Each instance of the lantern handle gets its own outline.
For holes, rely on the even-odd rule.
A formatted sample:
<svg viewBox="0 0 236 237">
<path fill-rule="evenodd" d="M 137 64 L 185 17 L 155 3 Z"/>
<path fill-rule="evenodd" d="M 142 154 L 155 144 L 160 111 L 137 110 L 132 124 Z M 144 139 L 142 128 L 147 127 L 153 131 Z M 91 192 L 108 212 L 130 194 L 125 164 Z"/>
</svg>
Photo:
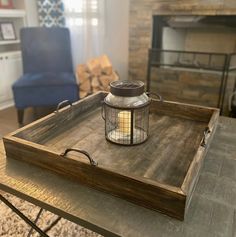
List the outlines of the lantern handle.
<svg viewBox="0 0 236 237">
<path fill-rule="evenodd" d="M 88 152 L 83 150 L 72 148 L 67 148 L 64 152 L 59 155 L 65 157 L 67 154 L 68 153 L 72 151 L 84 154 L 89 160 L 91 165 L 93 166 L 97 166 L 98 164 L 97 162 L 93 160 Z"/>
<path fill-rule="evenodd" d="M 156 96 L 159 100 L 159 101 L 163 102 L 163 99 L 161 95 L 157 93 L 150 92 L 146 92 L 146 93 L 149 97 L 153 95 L 154 96 Z M 151 97 L 151 99 L 152 99 L 152 98 Z"/>
<path fill-rule="evenodd" d="M 105 119 L 105 111 L 103 110 L 105 110 L 104 106 L 105 108 L 104 103 L 103 101 L 101 109 L 101 115 L 104 121 Z"/>
</svg>

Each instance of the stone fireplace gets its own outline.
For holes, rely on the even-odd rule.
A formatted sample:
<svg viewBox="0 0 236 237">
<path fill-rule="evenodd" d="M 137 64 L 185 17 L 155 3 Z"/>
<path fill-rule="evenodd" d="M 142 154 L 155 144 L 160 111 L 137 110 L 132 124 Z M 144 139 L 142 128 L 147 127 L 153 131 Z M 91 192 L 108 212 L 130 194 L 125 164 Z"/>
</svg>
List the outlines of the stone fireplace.
<svg viewBox="0 0 236 237">
<path fill-rule="evenodd" d="M 227 111 L 227 98 L 229 93 L 233 90 L 235 77 L 234 69 L 229 73 L 224 71 L 230 57 L 226 60 L 223 56 L 236 52 L 236 2 L 228 0 L 222 1 L 211 1 L 207 0 L 203 1 L 173 1 L 149 0 L 143 1 L 131 0 L 130 9 L 130 24 L 129 75 L 131 79 L 134 79 L 146 81 L 147 76 L 148 54 L 148 49 L 153 48 L 158 48 L 164 50 L 172 50 L 179 51 L 182 53 L 172 52 L 162 52 L 159 56 L 159 60 L 161 57 L 161 66 L 152 69 L 151 81 L 153 88 L 163 94 L 163 97 L 169 100 L 174 100 L 182 102 L 199 104 L 208 106 L 219 107 Z M 164 66 L 173 61 L 177 62 L 180 66 L 176 65 Z M 222 105 L 218 103 L 220 93 L 223 98 Z M 231 64 L 235 64 L 235 57 L 231 57 Z M 200 67 L 191 67 L 191 65 L 197 65 Z M 185 51 L 194 53 L 184 54 Z M 222 82 L 223 87 L 219 90 Z M 186 67 L 183 67 L 185 62 Z M 201 52 L 205 54 L 198 54 Z"/>
</svg>

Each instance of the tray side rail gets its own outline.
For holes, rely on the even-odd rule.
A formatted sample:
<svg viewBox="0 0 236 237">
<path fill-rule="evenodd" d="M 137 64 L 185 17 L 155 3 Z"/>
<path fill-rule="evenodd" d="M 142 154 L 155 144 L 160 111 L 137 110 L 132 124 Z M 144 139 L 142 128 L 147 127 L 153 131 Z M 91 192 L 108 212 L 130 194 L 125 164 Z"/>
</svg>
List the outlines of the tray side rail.
<svg viewBox="0 0 236 237">
<path fill-rule="evenodd" d="M 163 102 L 152 98 L 152 102 L 150 108 L 150 112 L 153 112 L 158 114 L 165 115 L 173 117 L 177 117 L 185 119 L 188 119 L 201 122 L 206 122 L 208 123 L 210 121 L 211 117 L 215 110 L 215 108 L 201 106 L 183 103 L 169 101 L 165 101 Z"/>
<path fill-rule="evenodd" d="M 215 109 L 209 121 L 208 126 L 208 131 L 203 138 L 195 155 L 190 165 L 182 185 L 181 189 L 186 195 L 186 213 L 188 209 L 197 183 L 199 178 L 201 167 L 202 169 L 203 162 L 205 157 L 207 153 L 211 142 L 214 136 L 217 126 L 219 118 L 220 113 L 220 109 Z"/>
<path fill-rule="evenodd" d="M 65 129 L 65 127 L 69 126 L 73 126 L 73 121 L 78 123 L 78 118 L 83 120 L 83 115 L 88 113 L 101 106 L 101 104 L 107 94 L 106 92 L 99 92 L 95 94 L 90 96 L 89 96 L 84 99 L 77 102 L 73 103 L 73 105 L 69 107 L 65 107 L 46 116 L 32 123 L 21 128 L 10 134 L 11 136 L 15 136 L 27 140 L 37 143 L 43 143 L 52 136 L 56 136 L 56 134 L 60 133 L 61 129 Z"/>
<path fill-rule="evenodd" d="M 15 137 L 4 137 L 4 144 L 6 151 L 6 157 L 15 159 L 29 163 L 54 172 L 67 178 L 77 181 L 81 184 L 108 193 L 126 200 L 144 207 L 158 211 L 162 213 L 183 221 L 185 211 L 186 195 L 182 192 L 180 188 L 170 186 L 146 179 L 142 178 L 131 177 L 108 170 L 102 167 L 90 165 L 89 162 L 84 162 L 68 158 L 49 150 L 44 146 L 31 143 Z"/>
<path fill-rule="evenodd" d="M 43 144 L 47 140 L 59 133 L 66 127 L 73 126 L 73 121 L 78 123 L 78 118 L 83 119 L 83 115 L 85 115 L 89 112 L 101 106 L 104 99 L 108 92 L 98 92 L 95 94 L 87 97 L 80 101 L 73 103 L 73 106 L 69 107 L 62 108 L 59 112 L 55 112 L 19 129 L 9 135 L 14 136 L 37 143 Z M 213 109 L 204 107 L 186 104 L 176 102 L 166 101 L 164 103 L 153 98 L 152 101 L 150 111 L 159 114 L 170 116 L 174 116 L 186 119 L 196 120 L 204 122 L 208 122 L 211 116 Z"/>
</svg>

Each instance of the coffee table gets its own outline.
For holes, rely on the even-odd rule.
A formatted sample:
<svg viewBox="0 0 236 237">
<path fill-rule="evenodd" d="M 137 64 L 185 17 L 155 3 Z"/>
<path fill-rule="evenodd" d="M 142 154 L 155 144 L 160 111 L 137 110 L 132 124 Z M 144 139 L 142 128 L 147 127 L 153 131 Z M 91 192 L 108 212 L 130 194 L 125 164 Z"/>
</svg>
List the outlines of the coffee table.
<svg viewBox="0 0 236 237">
<path fill-rule="evenodd" d="M 236 233 L 236 135 L 236 120 L 234 119 L 221 117 L 216 133 L 209 150 L 195 191 L 191 205 L 186 218 L 184 222 L 182 222 L 115 197 L 80 185 L 43 169 L 21 162 L 15 160 L 5 159 L 4 150 L 2 140 L 0 144 L 0 189 L 48 210 L 60 216 L 105 236 L 172 236 L 234 236 Z"/>
</svg>

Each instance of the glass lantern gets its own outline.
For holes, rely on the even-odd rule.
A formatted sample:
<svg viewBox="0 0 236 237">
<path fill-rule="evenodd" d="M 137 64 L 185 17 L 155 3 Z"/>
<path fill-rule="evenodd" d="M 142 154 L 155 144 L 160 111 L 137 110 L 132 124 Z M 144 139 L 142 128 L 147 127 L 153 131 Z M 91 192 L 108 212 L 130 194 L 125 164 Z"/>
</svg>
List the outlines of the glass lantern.
<svg viewBox="0 0 236 237">
<path fill-rule="evenodd" d="M 105 97 L 104 102 L 103 113 L 105 121 L 105 136 L 107 140 L 113 143 L 124 145 L 133 145 L 140 144 L 146 141 L 148 137 L 149 119 L 149 111 L 150 99 L 144 91 L 144 83 L 140 81 L 115 81 L 110 84 L 110 93 Z"/>
</svg>

